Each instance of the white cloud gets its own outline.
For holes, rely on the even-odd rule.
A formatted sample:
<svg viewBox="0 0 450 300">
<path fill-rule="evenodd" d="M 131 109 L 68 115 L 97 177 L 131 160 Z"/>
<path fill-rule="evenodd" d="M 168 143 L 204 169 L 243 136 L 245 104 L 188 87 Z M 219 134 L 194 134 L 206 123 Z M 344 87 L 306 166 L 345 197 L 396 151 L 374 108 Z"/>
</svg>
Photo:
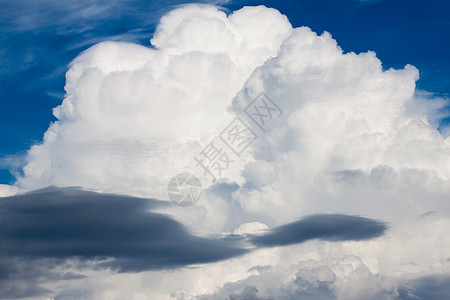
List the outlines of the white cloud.
<svg viewBox="0 0 450 300">
<path fill-rule="evenodd" d="M 233 231 L 233 234 L 243 235 L 248 234 L 261 234 L 265 232 L 265 230 L 269 229 L 269 228 L 266 224 L 258 222 L 250 222 L 248 223 L 244 223 L 240 225 L 237 229 Z"/>
<path fill-rule="evenodd" d="M 0 197 L 5 197 L 12 196 L 18 193 L 19 191 L 19 189 L 15 186 L 0 184 Z"/>
<path fill-rule="evenodd" d="M 238 299 L 362 299 L 395 299 L 398 294 L 395 284 L 388 282 L 385 277 L 374 274 L 370 271 L 360 258 L 353 256 L 347 256 L 332 261 L 320 260 L 307 260 L 285 268 L 276 266 L 265 268 L 243 280 L 227 284 L 215 294 L 201 297 L 199 299 L 230 299 L 232 295 Z"/>
<path fill-rule="evenodd" d="M 279 217 L 280 222 L 297 217 L 299 213 L 329 210 L 349 210 L 361 214 L 374 214 L 372 205 L 380 209 L 382 198 L 390 198 L 390 207 L 400 204 L 405 195 L 405 189 L 416 190 L 426 190 L 430 193 L 440 193 L 448 190 L 450 175 L 450 139 L 443 137 L 430 123 L 429 119 L 436 124 L 436 117 L 429 112 L 442 105 L 442 98 L 436 103 L 429 100 L 430 105 L 424 110 L 425 100 L 414 98 L 415 82 L 418 78 L 418 72 L 413 66 L 407 66 L 402 70 L 383 70 L 380 62 L 372 52 L 358 54 L 352 53 L 343 53 L 328 33 L 318 36 L 308 28 L 297 28 L 283 43 L 280 53 L 255 71 L 235 100 L 233 106 L 238 113 L 262 90 L 273 97 L 285 111 L 285 116 L 274 121 L 257 142 L 253 153 L 257 161 L 252 163 L 251 168 L 269 169 L 264 165 L 271 164 L 270 182 L 261 182 L 255 186 L 254 172 L 244 172 L 244 176 L 251 182 L 251 187 L 238 190 L 233 196 L 248 212 L 265 214 Z M 429 199 L 420 199 L 421 205 L 411 205 L 415 215 L 421 213 Z M 359 205 L 353 201 L 364 201 L 364 205 Z M 389 188 L 391 195 L 385 193 Z"/>
<path fill-rule="evenodd" d="M 185 171 L 198 174 L 207 188 L 210 182 L 195 165 L 193 158 L 215 137 L 231 118 L 227 108 L 246 119 L 241 109 L 263 91 L 282 108 L 284 115 L 268 123 L 265 133 L 254 127 L 260 137 L 226 176 L 241 185 L 217 191 L 218 184 L 204 191 L 203 199 L 192 208 L 172 208 L 168 211 L 197 233 L 226 232 L 248 233 L 288 222 L 311 213 L 350 213 L 387 221 L 392 228 L 386 236 L 372 241 L 328 243 L 315 241 L 292 247 L 259 250 L 247 256 L 188 270 L 179 270 L 171 273 L 147 272 L 138 277 L 143 281 L 127 288 L 123 278 L 133 278 L 137 275 L 112 275 L 98 284 L 94 298 L 119 298 L 135 291 L 137 297 L 149 294 L 159 298 L 185 297 L 220 293 L 255 293 L 254 286 L 259 296 L 290 299 L 307 292 L 320 296 L 334 295 L 339 299 L 357 299 L 364 295 L 375 299 L 396 297 L 398 279 L 449 271 L 450 241 L 448 237 L 450 210 L 448 195 L 450 184 L 450 138 L 442 136 L 436 127 L 443 115 L 438 111 L 448 101 L 414 89 L 419 70 L 409 65 L 400 70 L 384 70 L 375 53 L 343 53 L 329 33 L 318 35 L 305 27 L 292 29 L 286 17 L 275 10 L 262 7 L 246 7 L 228 16 L 215 7 L 191 5 L 172 11 L 163 18 L 152 40 L 153 48 L 118 42 L 101 43 L 87 50 L 74 60 L 66 76 L 66 98 L 53 112 L 58 119 L 46 132 L 43 143 L 29 150 L 23 177 L 18 180 L 19 187 L 31 189 L 48 185 L 73 186 L 145 196 L 165 198 L 165 186 L 173 175 Z M 435 216 L 416 217 L 430 211 L 439 211 Z M 272 283 L 284 282 L 283 289 L 276 289 Z M 270 270 L 259 274 L 257 270 L 268 265 Z"/>
<path fill-rule="evenodd" d="M 62 105 L 53 110 L 58 121 L 51 125 L 44 138 L 43 144 L 33 147 L 29 153 L 29 161 L 24 170 L 25 176 L 17 181 L 20 186 L 31 189 L 52 184 L 60 186 L 75 185 L 91 188 L 139 194 L 149 196 L 161 196 L 170 177 L 182 171 L 195 168 L 193 157 L 202 149 L 230 116 L 226 108 L 255 67 L 262 64 L 267 58 L 276 54 L 282 40 L 292 31 L 287 18 L 275 10 L 262 7 L 245 8 L 229 16 L 215 7 L 191 5 L 172 11 L 162 19 L 152 40 L 155 49 L 131 44 L 111 42 L 98 44 L 86 51 L 74 60 L 66 76 L 66 96 Z M 264 24 L 259 24 L 255 33 L 256 19 L 260 14 L 264 17 Z"/>
</svg>

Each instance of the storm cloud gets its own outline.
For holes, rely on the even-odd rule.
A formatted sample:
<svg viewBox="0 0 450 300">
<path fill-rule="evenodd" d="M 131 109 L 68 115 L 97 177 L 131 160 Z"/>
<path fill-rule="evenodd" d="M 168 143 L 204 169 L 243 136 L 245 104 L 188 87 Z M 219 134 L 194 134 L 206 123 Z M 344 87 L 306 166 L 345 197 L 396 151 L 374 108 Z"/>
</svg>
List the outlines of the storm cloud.
<svg viewBox="0 0 450 300">
<path fill-rule="evenodd" d="M 53 187 L 21 195 L 2 199 L 0 209 L 0 236 L 2 240 L 0 247 L 0 254 L 8 256 L 46 257 L 61 258 L 73 257 L 88 258 L 114 257 L 126 263 L 113 265 L 120 271 L 139 271 L 145 269 L 153 269 L 183 266 L 188 264 L 210 262 L 228 258 L 245 253 L 242 249 L 230 245 L 222 239 L 197 237 L 189 233 L 184 226 L 166 215 L 149 211 L 159 206 L 167 205 L 167 202 L 109 194 L 102 194 L 70 188 L 61 189 Z"/>
<path fill-rule="evenodd" d="M 38 285 L 46 280 L 59 280 L 83 278 L 83 274 L 56 271 L 56 267 L 66 268 L 75 265 L 75 270 L 82 270 L 87 268 L 108 269 L 119 272 L 139 272 L 149 270 L 172 269 L 195 264 L 210 263 L 242 255 L 251 251 L 244 244 L 245 240 L 253 243 L 257 248 L 300 243 L 312 239 L 320 239 L 332 241 L 369 239 L 382 235 L 387 228 L 384 223 L 366 218 L 342 215 L 316 215 L 307 217 L 299 221 L 278 227 L 263 235 L 246 237 L 222 236 L 199 237 L 189 232 L 184 225 L 174 220 L 171 216 L 156 212 L 155 209 L 164 208 L 171 204 L 165 201 L 120 195 L 99 193 L 72 188 L 49 187 L 44 189 L 0 199 L 0 286 L 2 291 L 0 297 L 22 297 L 49 292 Z"/>
<path fill-rule="evenodd" d="M 399 299 L 403 300 L 422 299 L 435 300 L 442 299 L 446 299 L 450 294 L 450 274 L 434 274 L 422 277 L 406 281 L 401 284 L 399 290 L 400 294 Z"/>
<path fill-rule="evenodd" d="M 363 240 L 375 238 L 384 234 L 388 227 L 384 222 L 362 217 L 338 214 L 321 214 L 308 216 L 300 220 L 276 228 L 264 235 L 252 237 L 252 240 L 255 245 L 266 247 L 275 246 L 281 246 L 305 242 L 314 239 L 319 239 L 327 241 L 336 241 Z"/>
<path fill-rule="evenodd" d="M 68 259 L 76 259 L 79 268 L 89 262 L 97 268 L 109 268 L 121 272 L 135 272 L 153 269 L 169 269 L 193 264 L 213 262 L 244 254 L 245 250 L 229 241 L 214 237 L 208 238 L 198 237 L 188 232 L 183 225 L 174 220 L 170 216 L 150 211 L 154 208 L 168 206 L 167 202 L 148 199 L 109 194 L 103 194 L 85 191 L 74 188 L 61 188 L 51 187 L 42 190 L 0 199 L 0 294 L 0 298 L 15 298 L 45 293 L 46 290 L 37 286 L 43 278 L 56 280 L 77 278 L 82 275 L 61 274 L 52 270 L 57 266 L 63 266 L 68 263 Z"/>
</svg>

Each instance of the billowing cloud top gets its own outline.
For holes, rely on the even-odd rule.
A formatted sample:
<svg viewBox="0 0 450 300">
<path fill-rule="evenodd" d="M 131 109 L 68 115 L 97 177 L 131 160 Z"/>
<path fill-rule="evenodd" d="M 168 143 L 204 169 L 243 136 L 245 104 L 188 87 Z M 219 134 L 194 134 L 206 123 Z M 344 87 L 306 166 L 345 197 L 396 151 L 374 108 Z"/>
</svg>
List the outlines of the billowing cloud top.
<svg viewBox="0 0 450 300">
<path fill-rule="evenodd" d="M 29 162 L 24 169 L 25 176 L 19 179 L 19 185 L 26 189 L 46 186 L 52 184 L 61 186 L 72 185 L 155 196 L 161 185 L 166 185 L 171 176 L 193 164 L 193 157 L 218 129 L 219 125 L 228 117 L 227 108 L 250 74 L 269 57 L 276 55 L 282 41 L 292 30 L 287 18 L 275 10 L 262 7 L 247 7 L 229 16 L 215 7 L 191 5 L 171 12 L 162 19 L 152 40 L 153 48 L 124 43 L 109 42 L 99 44 L 86 51 L 74 60 L 66 76 L 66 96 L 62 105 L 54 109 L 54 114 L 58 119 L 49 129 L 45 135 L 43 144 L 35 147 L 29 152 Z"/>
<path fill-rule="evenodd" d="M 296 181 L 347 170 L 379 171 L 377 175 L 381 180 L 393 172 L 406 169 L 425 171 L 433 178 L 449 179 L 449 140 L 442 137 L 429 123 L 426 115 L 420 114 L 413 108 L 421 103 L 413 97 L 418 71 L 409 65 L 403 70 L 384 70 L 374 53 L 343 53 L 328 33 L 318 36 L 307 27 L 292 29 L 286 17 L 275 10 L 264 7 L 247 7 L 228 15 L 215 7 L 191 5 L 174 10 L 162 18 L 152 40 L 153 48 L 124 43 L 108 42 L 99 44 L 87 50 L 73 61 L 66 77 L 66 96 L 61 106 L 53 109 L 58 121 L 50 126 L 42 143 L 29 151 L 28 162 L 18 183 L 22 188 L 29 189 L 55 184 L 61 186 L 73 185 L 160 197 L 160 189 L 176 172 L 195 169 L 193 158 L 223 127 L 229 116 L 227 109 L 234 99 L 232 107 L 236 113 L 262 91 L 277 101 L 286 115 L 259 139 L 252 156 L 258 161 L 254 165 L 236 168 L 246 170 L 245 181 L 259 180 L 252 175 L 267 162 L 278 161 L 271 164 L 276 169 L 283 168 L 289 159 L 291 167 L 283 170 L 283 176 Z M 230 179 L 240 181 L 233 172 Z"/>
</svg>

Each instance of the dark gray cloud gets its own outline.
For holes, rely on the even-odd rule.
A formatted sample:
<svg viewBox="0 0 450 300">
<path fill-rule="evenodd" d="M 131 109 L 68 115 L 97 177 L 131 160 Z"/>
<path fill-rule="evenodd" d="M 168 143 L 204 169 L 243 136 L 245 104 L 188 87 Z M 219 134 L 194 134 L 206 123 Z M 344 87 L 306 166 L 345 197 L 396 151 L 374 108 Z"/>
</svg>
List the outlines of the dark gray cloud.
<svg viewBox="0 0 450 300">
<path fill-rule="evenodd" d="M 384 222 L 362 217 L 338 214 L 319 214 L 309 216 L 295 222 L 275 228 L 265 235 L 259 236 L 255 236 L 251 239 L 254 244 L 258 246 L 264 247 L 281 246 L 299 243 L 314 239 L 319 239 L 329 241 L 333 241 L 362 240 L 375 238 L 384 234 L 388 227 Z"/>
<path fill-rule="evenodd" d="M 293 223 L 278 227 L 262 236 L 199 237 L 192 234 L 181 224 L 169 216 L 154 211 L 158 208 L 173 205 L 168 202 L 120 195 L 95 193 L 74 188 L 61 188 L 51 187 L 42 190 L 0 199 L 0 298 L 17 298 L 48 293 L 39 286 L 48 281 L 82 278 L 81 274 L 67 273 L 57 273 L 62 269 L 107 268 L 119 272 L 135 272 L 183 267 L 194 264 L 214 262 L 238 256 L 251 251 L 244 247 L 244 243 L 248 241 L 257 246 L 267 247 L 299 243 L 315 238 L 332 241 L 368 239 L 382 235 L 387 226 L 382 222 L 360 217 L 341 215 L 314 215 Z"/>
<path fill-rule="evenodd" d="M 210 262 L 228 258 L 244 253 L 242 249 L 236 247 L 226 240 L 214 238 L 201 238 L 190 234 L 183 225 L 166 215 L 150 211 L 158 206 L 169 205 L 165 202 L 117 195 L 101 194 L 71 188 L 59 189 L 54 187 L 0 200 L 0 237 L 3 241 L 0 245 L 0 253 L 4 256 L 67 258 L 71 257 L 88 258 L 114 257 L 123 262 L 111 264 L 120 271 L 136 271 L 183 266 L 188 264 Z"/>
<path fill-rule="evenodd" d="M 404 300 L 416 300 L 420 299 L 427 300 L 436 300 L 449 299 L 450 295 L 450 274 L 435 274 L 433 275 L 427 276 L 412 280 L 407 281 L 400 285 L 399 290 L 399 299 Z"/>
<path fill-rule="evenodd" d="M 58 280 L 67 280 L 84 278 L 84 275 L 68 272 L 63 272 L 57 271 L 56 267 L 61 267 L 66 270 L 70 265 L 61 259 L 41 258 L 7 257 L 0 257 L 0 299 L 16 299 L 51 293 L 51 291 L 40 286 L 41 284 Z M 83 268 L 80 264 L 77 266 Z"/>
<path fill-rule="evenodd" d="M 64 263 L 68 258 L 75 258 L 80 261 L 95 261 L 98 268 L 109 268 L 121 272 L 136 272 L 153 269 L 164 269 L 180 267 L 198 263 L 214 262 L 243 254 L 247 251 L 240 247 L 237 241 L 212 237 L 204 238 L 192 235 L 183 226 L 169 216 L 154 212 L 150 210 L 170 204 L 156 200 L 90 192 L 72 188 L 59 189 L 53 187 L 25 194 L 0 199 L 0 298 L 15 298 L 46 292 L 38 286 L 38 279 L 44 277 L 48 279 L 70 279 L 58 277 L 49 270 Z"/>
</svg>

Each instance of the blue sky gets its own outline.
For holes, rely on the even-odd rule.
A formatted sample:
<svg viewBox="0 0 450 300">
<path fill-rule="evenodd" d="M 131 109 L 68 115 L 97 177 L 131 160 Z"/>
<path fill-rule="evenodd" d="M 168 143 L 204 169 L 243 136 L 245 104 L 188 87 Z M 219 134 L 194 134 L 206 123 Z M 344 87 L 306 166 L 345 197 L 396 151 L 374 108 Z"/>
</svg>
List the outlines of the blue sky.
<svg viewBox="0 0 450 300">
<path fill-rule="evenodd" d="M 82 51 L 103 40 L 114 40 L 129 41 L 149 46 L 149 40 L 160 17 L 170 9 L 186 1 L 80 1 L 75 4 L 70 1 L 35 1 L 26 0 L 17 2 L 0 1 L 0 99 L 2 108 L 0 112 L 0 183 L 14 183 L 14 177 L 11 172 L 20 172 L 21 158 L 31 145 L 39 143 L 50 122 L 56 120 L 52 115 L 52 108 L 60 104 L 64 94 L 64 77 L 68 63 Z M 450 90 L 450 59 L 448 53 L 450 42 L 450 20 L 448 16 L 450 1 L 440 0 L 423 1 L 413 0 L 379 1 L 327 0 L 304 0 L 300 1 L 231 1 L 222 5 L 231 11 L 246 5 L 263 5 L 275 8 L 287 16 L 294 27 L 307 26 L 319 33 L 329 31 L 345 51 L 363 52 L 369 50 L 375 51 L 386 69 L 391 68 L 401 68 L 408 63 L 419 68 L 421 78 L 418 82 L 418 88 L 447 97 Z"/>
</svg>

